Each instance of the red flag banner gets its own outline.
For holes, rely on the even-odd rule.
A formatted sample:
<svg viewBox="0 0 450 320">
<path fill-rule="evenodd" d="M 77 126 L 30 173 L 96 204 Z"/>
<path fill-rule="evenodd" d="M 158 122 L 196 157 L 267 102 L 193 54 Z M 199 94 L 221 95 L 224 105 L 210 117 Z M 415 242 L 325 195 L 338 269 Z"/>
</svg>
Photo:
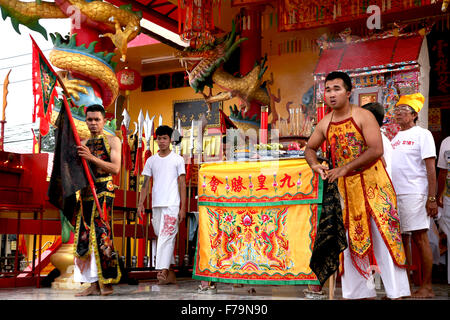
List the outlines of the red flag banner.
<svg viewBox="0 0 450 320">
<path fill-rule="evenodd" d="M 48 132 L 54 98 L 57 94 L 56 86 L 57 80 L 57 76 L 55 72 L 32 37 L 30 35 L 32 42 L 32 78 L 34 101 L 33 122 L 36 122 L 36 114 L 40 119 L 40 132 L 42 136 L 45 136 Z"/>
<path fill-rule="evenodd" d="M 123 138 L 122 149 L 123 157 L 122 155 L 123 162 L 125 166 L 126 170 L 130 171 L 132 168 L 131 152 L 128 140 L 127 130 L 125 126 L 123 125 L 121 125 L 121 129 Z"/>
<path fill-rule="evenodd" d="M 32 152 L 33 154 L 38 153 L 40 153 L 40 148 L 38 140 L 35 134 L 33 129 L 31 129 L 33 136 L 33 143 Z"/>
<path fill-rule="evenodd" d="M 220 118 L 220 129 L 222 134 L 226 134 L 226 130 L 231 128 L 236 129 L 237 129 L 236 125 L 232 122 L 230 118 L 220 109 L 219 108 Z"/>
<path fill-rule="evenodd" d="M 25 237 L 22 233 L 21 235 L 20 233 L 18 243 L 18 247 L 19 253 L 20 253 L 25 256 L 27 256 L 27 246 Z"/>
</svg>

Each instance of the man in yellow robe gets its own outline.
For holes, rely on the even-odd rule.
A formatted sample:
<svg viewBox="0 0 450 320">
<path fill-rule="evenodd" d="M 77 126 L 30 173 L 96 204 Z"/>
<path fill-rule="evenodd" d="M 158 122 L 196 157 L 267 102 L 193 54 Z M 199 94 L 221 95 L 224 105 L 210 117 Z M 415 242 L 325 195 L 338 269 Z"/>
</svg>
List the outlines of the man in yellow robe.
<svg viewBox="0 0 450 320">
<path fill-rule="evenodd" d="M 382 161 L 383 151 L 382 140 L 379 125 L 371 112 L 351 105 L 349 99 L 351 95 L 352 84 L 349 76 L 342 72 L 332 72 L 325 78 L 325 101 L 332 111 L 319 122 L 308 142 L 305 152 L 306 159 L 311 168 L 331 183 L 337 180 L 343 206 L 343 220 L 348 239 L 348 247 L 341 255 L 341 266 L 343 298 L 350 299 L 375 298 L 376 293 L 373 283 L 373 272 L 380 273 L 388 298 L 395 299 L 411 295 L 405 266 L 406 260 L 399 225 L 395 193 Z M 332 169 L 318 162 L 316 152 L 325 140 L 327 143 L 327 148 L 332 161 Z"/>
</svg>

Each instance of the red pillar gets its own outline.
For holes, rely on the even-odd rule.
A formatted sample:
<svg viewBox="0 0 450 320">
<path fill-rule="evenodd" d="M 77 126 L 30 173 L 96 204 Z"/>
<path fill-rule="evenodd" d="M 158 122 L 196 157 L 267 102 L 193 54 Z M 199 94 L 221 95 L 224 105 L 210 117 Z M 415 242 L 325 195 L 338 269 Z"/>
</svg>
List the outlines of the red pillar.
<svg viewBox="0 0 450 320">
<path fill-rule="evenodd" d="M 242 37 L 248 38 L 248 40 L 243 42 L 240 46 L 240 73 L 244 76 L 253 69 L 255 62 L 259 62 L 261 58 L 261 13 L 265 7 L 261 6 L 252 6 L 252 7 L 241 8 L 241 15 L 246 17 L 245 20 L 245 26 L 244 28 L 241 22 L 240 28 Z M 255 114 L 257 114 L 257 119 L 260 119 L 260 104 L 252 101 L 249 111 L 244 115 L 251 118 Z M 248 19 L 250 19 L 250 24 L 248 23 Z"/>
</svg>

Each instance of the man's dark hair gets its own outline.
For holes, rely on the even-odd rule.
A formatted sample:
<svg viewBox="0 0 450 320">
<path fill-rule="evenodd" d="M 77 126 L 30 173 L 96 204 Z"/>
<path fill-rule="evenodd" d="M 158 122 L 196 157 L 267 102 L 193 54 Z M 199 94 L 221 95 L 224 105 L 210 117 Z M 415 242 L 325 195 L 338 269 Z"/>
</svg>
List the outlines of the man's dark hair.
<svg viewBox="0 0 450 320">
<path fill-rule="evenodd" d="M 362 108 L 367 110 L 371 112 L 375 117 L 380 127 L 383 125 L 383 121 L 385 112 L 384 108 L 380 103 L 376 102 L 371 102 L 362 106 Z"/>
<path fill-rule="evenodd" d="M 98 104 L 95 104 L 88 106 L 85 111 L 86 115 L 87 115 L 88 112 L 101 112 L 102 116 L 103 114 L 104 119 L 106 115 L 105 110 L 103 106 Z"/>
<path fill-rule="evenodd" d="M 166 125 L 161 125 L 163 126 L 160 126 L 156 129 L 155 134 L 156 136 L 160 136 L 167 135 L 172 139 L 172 137 L 173 129 L 170 127 Z"/>
<path fill-rule="evenodd" d="M 342 79 L 344 83 L 344 86 L 347 91 L 351 91 L 352 89 L 352 84 L 351 79 L 347 73 L 338 71 L 333 71 L 326 76 L 325 82 L 337 79 Z"/>
</svg>

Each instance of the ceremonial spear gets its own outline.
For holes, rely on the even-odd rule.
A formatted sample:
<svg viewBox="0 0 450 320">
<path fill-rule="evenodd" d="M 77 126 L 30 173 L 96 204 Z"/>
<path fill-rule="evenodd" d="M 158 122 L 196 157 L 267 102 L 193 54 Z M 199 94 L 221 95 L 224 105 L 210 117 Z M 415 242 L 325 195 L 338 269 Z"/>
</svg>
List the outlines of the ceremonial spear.
<svg viewBox="0 0 450 320">
<path fill-rule="evenodd" d="M 193 160 L 194 138 L 194 120 L 192 120 L 190 133 L 189 146 L 189 162 L 187 168 L 187 174 L 186 179 L 188 182 L 188 198 L 187 211 L 186 216 L 187 216 L 186 220 L 187 226 L 186 231 L 187 229 L 186 238 L 186 249 L 184 259 L 185 266 L 189 266 L 189 256 L 188 252 L 189 246 L 189 215 L 190 211 L 191 191 L 191 182 L 192 172 Z"/>
<path fill-rule="evenodd" d="M 129 132 L 128 130 L 130 122 L 130 117 L 125 107 L 122 113 L 123 119 L 121 125 L 123 144 L 122 150 L 123 158 L 124 171 L 122 171 L 123 188 L 124 200 L 123 223 L 122 230 L 122 254 L 121 258 L 125 266 L 125 249 L 126 227 L 126 220 L 127 212 L 125 208 L 127 207 L 127 198 L 128 182 L 128 178 L 129 170 L 131 170 L 131 159 L 129 158 L 130 154 L 129 146 L 128 141 L 128 136 Z"/>
<path fill-rule="evenodd" d="M 179 115 L 177 112 L 176 116 L 177 120 L 177 124 L 175 125 L 174 130 L 172 136 L 173 144 L 173 148 L 174 152 L 175 152 L 181 156 L 182 152 L 181 147 L 182 136 L 183 136 L 182 132 L 181 123 L 181 118 L 180 120 Z M 175 264 L 179 266 L 179 231 L 176 236 L 176 247 Z"/>
<path fill-rule="evenodd" d="M 11 72 L 12 69 L 10 69 L 5 78 L 3 85 L 3 99 L 2 118 L 0 122 L 1 124 L 0 149 L 0 151 L 4 151 L 4 126 L 6 122 L 5 120 L 6 118 L 5 112 L 7 105 L 8 86 L 9 84 L 9 76 Z"/>
<path fill-rule="evenodd" d="M 162 125 L 163 123 L 163 119 L 161 113 L 159 116 L 158 127 Z M 153 139 L 156 139 L 156 130 L 152 130 L 152 133 Z M 156 241 L 154 240 L 152 240 L 152 247 L 154 246 L 156 249 Z M 154 140 L 152 143 L 152 148 L 154 153 Z M 154 117 L 152 117 L 152 127 L 153 125 L 153 121 Z M 156 261 L 153 261 L 153 264 L 156 264 Z"/>
<path fill-rule="evenodd" d="M 147 149 L 145 159 L 147 160 L 152 154 L 151 145 L 153 142 L 151 141 L 153 134 L 153 121 L 155 116 L 153 116 L 150 120 L 149 115 L 147 110 L 146 115 L 146 117 L 144 123 L 144 130 L 145 136 L 147 140 Z M 145 254 L 143 260 L 144 267 L 146 267 L 148 263 L 149 258 L 147 254 L 148 250 L 148 236 L 149 218 L 150 217 L 146 216 L 145 238 Z M 149 193 L 147 196 L 147 207 L 149 206 L 150 188 L 149 189 Z"/>
<path fill-rule="evenodd" d="M 144 118 L 141 108 L 138 118 L 138 146 L 136 154 L 135 164 L 135 168 L 134 173 L 136 177 L 136 204 L 138 203 L 139 193 L 140 177 L 140 173 L 142 169 L 142 164 L 141 166 L 142 158 L 142 137 Z M 132 267 L 136 267 L 137 261 L 136 249 L 137 245 L 137 232 L 138 216 L 136 210 L 135 218 L 134 239 L 133 252 L 132 263 Z"/>
</svg>

